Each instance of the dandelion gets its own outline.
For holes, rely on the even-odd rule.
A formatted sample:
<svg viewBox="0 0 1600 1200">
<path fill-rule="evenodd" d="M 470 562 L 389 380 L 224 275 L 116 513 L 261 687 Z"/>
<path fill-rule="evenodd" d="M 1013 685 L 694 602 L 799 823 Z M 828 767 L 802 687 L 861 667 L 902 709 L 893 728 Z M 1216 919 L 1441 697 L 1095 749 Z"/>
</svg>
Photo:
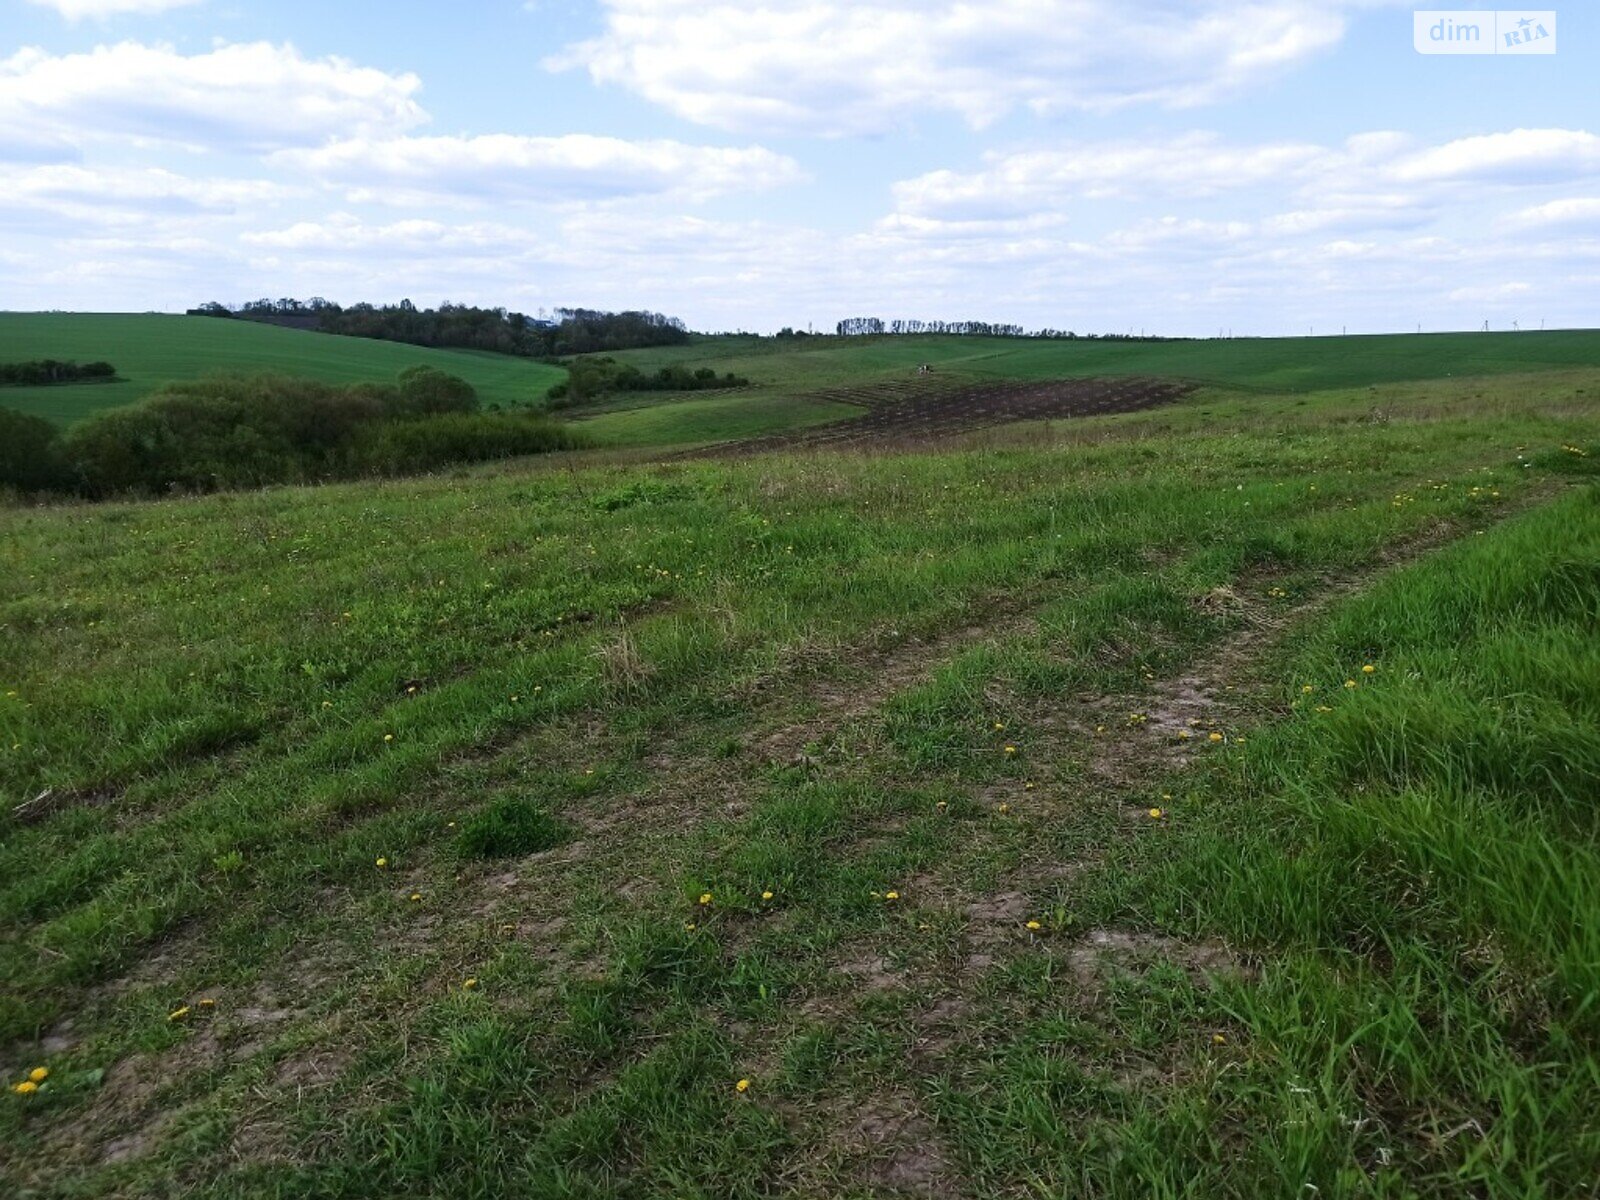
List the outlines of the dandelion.
<svg viewBox="0 0 1600 1200">
<path fill-rule="evenodd" d="M 687 932 L 694 932 L 696 928 L 696 924 L 693 922 L 688 922 L 684 925 Z"/>
<path fill-rule="evenodd" d="M 1310 695 L 1315 691 L 1314 685 L 1307 684 L 1302 686 L 1301 690 L 1302 694 Z"/>
<path fill-rule="evenodd" d="M 378 869 L 382 870 L 387 868 L 389 864 L 387 857 L 379 856 L 375 861 L 375 865 Z"/>
<path fill-rule="evenodd" d="M 183 1005 L 169 1013 L 168 1019 L 170 1023 L 184 1020 L 189 1015 L 191 1010 L 189 1006 Z"/>
<path fill-rule="evenodd" d="M 1376 671 L 1376 667 L 1372 664 L 1365 664 L 1361 669 L 1362 673 L 1366 675 L 1373 675 Z"/>
<path fill-rule="evenodd" d="M 737 1092 L 742 1094 L 747 1092 L 751 1085 L 751 1081 L 747 1078 L 740 1078 L 735 1085 Z"/>
<path fill-rule="evenodd" d="M 1004 753 L 1009 756 L 1017 754 L 1017 746 L 1009 744 L 1004 747 Z"/>
<path fill-rule="evenodd" d="M 1161 820 L 1165 814 L 1163 809 L 1159 807 L 1153 807 L 1148 810 L 1148 815 L 1152 820 Z"/>
<path fill-rule="evenodd" d="M 421 902 L 423 898 L 421 894 L 422 893 L 414 892 L 409 895 L 409 901 L 413 903 Z"/>
<path fill-rule="evenodd" d="M 1214 731 L 1208 735 L 1208 740 L 1213 743 L 1219 743 L 1224 741 L 1224 734 Z"/>
<path fill-rule="evenodd" d="M 885 893 L 885 899 L 891 902 L 896 901 L 900 898 L 898 891 L 891 890 Z"/>
<path fill-rule="evenodd" d="M 703 907 L 711 905 L 713 898 L 712 892 L 703 892 L 698 898 L 698 904 Z"/>
<path fill-rule="evenodd" d="M 1029 781 L 1024 783 L 1024 790 L 1029 791 L 1034 790 L 1036 786 L 1035 782 Z"/>
<path fill-rule="evenodd" d="M 209 997 L 200 999 L 197 1003 L 198 1007 L 206 1009 L 214 1008 L 216 1004 L 216 999 Z"/>
<path fill-rule="evenodd" d="M 462 982 L 463 989 L 469 991 L 478 989 L 479 981 L 476 977 L 469 977 Z"/>
<path fill-rule="evenodd" d="M 1315 709 L 1316 712 L 1321 713 L 1328 713 L 1334 710 L 1329 706 L 1323 705 L 1318 705 Z"/>
<path fill-rule="evenodd" d="M 391 743 L 394 739 L 392 734 L 385 734 L 383 739 L 385 743 Z"/>
<path fill-rule="evenodd" d="M 770 890 L 764 890 L 761 895 L 761 899 L 764 901 L 771 901 L 774 897 L 774 892 Z"/>
<path fill-rule="evenodd" d="M 1211 1041 L 1215 1045 L 1221 1045 L 1225 1044 L 1227 1039 L 1224 1034 L 1219 1032 L 1217 1033 L 1213 1033 Z"/>
<path fill-rule="evenodd" d="M 28 1081 L 34 1084 L 39 1084 L 44 1082 L 48 1077 L 50 1073 L 47 1067 L 40 1066 L 33 1069 L 29 1072 Z"/>
<path fill-rule="evenodd" d="M 1030 931 L 1038 931 L 1043 927 L 1038 920 L 1029 920 L 1026 924 L 1026 928 Z"/>
<path fill-rule="evenodd" d="M 1358 685 L 1355 679 L 1347 679 L 1344 683 L 1344 687 L 1349 690 L 1357 689 Z"/>
<path fill-rule="evenodd" d="M 30 1080 L 20 1082 L 14 1085 L 12 1089 L 16 1094 L 24 1096 L 30 1095 L 37 1092 L 38 1088 L 37 1084 Z"/>
<path fill-rule="evenodd" d="M 1192 736 L 1191 732 L 1187 729 L 1180 729 L 1176 735 L 1179 740 L 1189 740 Z"/>
<path fill-rule="evenodd" d="M 993 729 L 996 731 L 1003 731 L 1006 726 L 1002 723 L 997 721 L 993 723 Z"/>
<path fill-rule="evenodd" d="M 998 812 L 1003 815 L 1009 813 L 1010 809 L 1009 803 L 1003 802 L 998 805 Z"/>
</svg>

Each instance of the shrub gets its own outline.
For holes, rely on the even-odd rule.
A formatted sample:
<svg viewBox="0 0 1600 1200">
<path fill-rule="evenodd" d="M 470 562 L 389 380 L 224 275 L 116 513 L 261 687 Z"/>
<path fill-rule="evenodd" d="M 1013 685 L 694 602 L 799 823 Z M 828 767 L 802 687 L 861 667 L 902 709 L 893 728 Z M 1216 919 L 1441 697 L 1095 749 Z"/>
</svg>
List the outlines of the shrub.
<svg viewBox="0 0 1600 1200">
<path fill-rule="evenodd" d="M 260 486 L 375 473 L 395 474 L 448 464 L 544 452 L 582 445 L 584 440 L 549 419 L 526 414 L 483 414 L 470 411 L 478 401 L 469 383 L 424 366 L 406 371 L 397 386 L 366 383 L 341 388 L 310 380 L 280 376 L 221 376 L 169 385 L 137 404 L 96 414 L 71 429 L 63 440 L 62 452 L 82 490 L 91 495 Z"/>
<path fill-rule="evenodd" d="M 426 365 L 419 365 L 401 372 L 399 379 L 397 415 L 429 415 L 471 412 L 478 408 L 478 399 L 474 388 L 466 381 Z"/>
<path fill-rule="evenodd" d="M 62 455 L 57 428 L 45 419 L 0 407 L 0 487 L 10 487 L 22 492 L 56 491 L 70 486 L 71 476 Z"/>
<path fill-rule="evenodd" d="M 554 848 L 567 840 L 569 829 L 537 802 L 524 799 L 503 798 L 493 802 L 485 809 L 463 822 L 457 840 L 458 851 L 465 857 L 484 858 L 526 855 Z"/>
<path fill-rule="evenodd" d="M 475 462 L 578 448 L 589 443 L 582 435 L 546 417 L 527 413 L 456 413 L 424 418 L 383 422 L 362 430 L 352 455 L 355 469 L 375 474 L 400 474 L 429 470 L 446 464 Z"/>
</svg>

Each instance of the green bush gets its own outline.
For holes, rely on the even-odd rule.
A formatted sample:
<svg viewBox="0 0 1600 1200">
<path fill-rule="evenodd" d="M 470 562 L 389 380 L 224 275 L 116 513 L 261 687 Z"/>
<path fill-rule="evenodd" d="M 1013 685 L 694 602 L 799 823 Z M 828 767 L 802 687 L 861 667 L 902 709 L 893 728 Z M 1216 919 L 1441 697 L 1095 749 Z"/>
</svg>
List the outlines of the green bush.
<svg viewBox="0 0 1600 1200">
<path fill-rule="evenodd" d="M 400 373 L 397 397 L 396 415 L 431 415 L 474 412 L 479 407 L 475 389 L 466 381 L 426 365 L 418 365 Z"/>
<path fill-rule="evenodd" d="M 523 799 L 504 798 L 496 801 L 474 816 L 463 822 L 457 840 L 458 850 L 464 857 L 487 858 L 527 855 L 554 848 L 567 840 L 569 833 L 568 827 L 552 815 L 539 803 Z"/>
<path fill-rule="evenodd" d="M 454 413 L 424 418 L 383 422 L 361 431 L 352 458 L 358 470 L 387 475 L 424 471 L 452 463 L 474 462 L 578 448 L 588 443 L 581 435 L 544 416 L 522 413 Z"/>
<path fill-rule="evenodd" d="M 63 483 L 71 477 L 87 495 L 211 490 L 424 470 L 448 464 L 547 452 L 584 444 L 581 438 L 550 419 L 528 414 L 477 413 L 477 396 L 469 384 L 429 367 L 404 371 L 397 386 L 366 383 L 341 388 L 311 380 L 279 376 L 220 376 L 169 385 L 137 404 L 96 414 L 69 430 L 62 442 Z"/>
<path fill-rule="evenodd" d="M 22 492 L 56 491 L 70 485 L 71 476 L 61 452 L 58 431 L 51 423 L 41 418 L 0 407 L 0 487 L 10 487 Z"/>
</svg>

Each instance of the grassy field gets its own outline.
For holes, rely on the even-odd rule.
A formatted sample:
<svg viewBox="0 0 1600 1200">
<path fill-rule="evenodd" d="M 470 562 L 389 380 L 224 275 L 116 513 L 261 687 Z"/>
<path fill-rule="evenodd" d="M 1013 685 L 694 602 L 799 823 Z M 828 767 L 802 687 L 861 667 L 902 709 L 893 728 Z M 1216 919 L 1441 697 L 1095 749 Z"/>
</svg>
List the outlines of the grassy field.
<svg viewBox="0 0 1600 1200">
<path fill-rule="evenodd" d="M 0 390 L 0 406 L 38 415 L 64 425 L 99 409 L 134 402 L 166 381 L 192 379 L 217 371 L 270 372 L 300 375 L 338 384 L 365 381 L 391 382 L 401 370 L 422 362 L 469 380 L 485 404 L 513 405 L 542 399 L 547 387 L 565 377 L 560 369 L 506 356 L 467 351 L 436 350 L 385 342 L 302 332 L 257 323 L 184 316 L 113 314 L 0 313 L 0 363 L 50 358 L 80 361 L 109 361 L 118 369 L 119 382 Z"/>
<path fill-rule="evenodd" d="M 697 339 L 689 346 L 625 352 L 614 356 L 647 371 L 669 364 L 710 367 L 747 376 L 766 388 L 792 393 L 905 378 L 921 363 L 933 364 L 935 376 L 974 381 L 1130 374 L 1184 378 L 1214 387 L 1301 392 L 1393 382 L 1590 366 L 1600 362 L 1600 330 L 1525 333 L 1474 333 L 1154 342 L 1064 341 L 938 336 L 776 340 L 734 336 Z"/>
<path fill-rule="evenodd" d="M 43 1086 L 0 1103 L 0 1174 L 14 1194 L 45 1196 L 1300 1196 L 1585 1195 L 1600 1171 L 1600 866 L 1593 801 L 1600 781 L 1600 371 L 1592 369 L 1274 396 L 1225 394 L 1146 414 L 989 431 L 937 452 L 634 465 L 537 463 L 410 481 L 116 505 L 0 510 L 0 1069 L 11 1084 L 44 1067 Z"/>
<path fill-rule="evenodd" d="M 742 391 L 733 395 L 671 399 L 644 403 L 632 408 L 615 408 L 590 416 L 580 415 L 577 421 L 582 431 L 602 446 L 620 448 L 627 447 L 674 446 L 758 437 L 857 416 L 862 408 L 850 404 L 799 398 L 789 395 L 764 395 Z"/>
</svg>

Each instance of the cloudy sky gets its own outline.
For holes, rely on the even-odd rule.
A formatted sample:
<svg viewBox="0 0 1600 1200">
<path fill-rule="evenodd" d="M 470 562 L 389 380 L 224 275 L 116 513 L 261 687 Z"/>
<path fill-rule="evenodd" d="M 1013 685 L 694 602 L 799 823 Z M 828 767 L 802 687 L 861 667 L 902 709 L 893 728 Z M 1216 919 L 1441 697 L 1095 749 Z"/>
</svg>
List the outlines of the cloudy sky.
<svg viewBox="0 0 1600 1200">
<path fill-rule="evenodd" d="M 165 310 L 266 296 L 473 302 L 530 310 L 561 305 L 657 308 L 709 329 L 826 325 L 848 315 L 989 319 L 1087 331 L 1255 334 L 1600 324 L 1600 16 L 1592 2 L 1562 10 L 1555 56 L 1420 56 L 1412 49 L 1412 5 L 1382 0 L 875 0 L 459 0 L 454 4 L 353 0 L 0 0 L 0 309 Z"/>
</svg>

